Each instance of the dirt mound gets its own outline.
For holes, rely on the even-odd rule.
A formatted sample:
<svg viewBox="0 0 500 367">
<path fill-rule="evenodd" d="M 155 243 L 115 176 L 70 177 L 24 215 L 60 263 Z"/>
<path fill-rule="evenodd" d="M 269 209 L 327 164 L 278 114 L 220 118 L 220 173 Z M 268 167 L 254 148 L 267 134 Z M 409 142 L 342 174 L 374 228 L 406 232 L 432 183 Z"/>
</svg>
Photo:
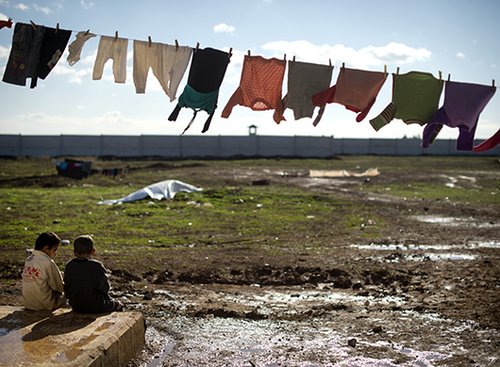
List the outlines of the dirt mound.
<svg viewBox="0 0 500 367">
<path fill-rule="evenodd" d="M 186 272 L 176 272 L 168 269 L 153 276 L 153 284 L 160 284 L 178 282 L 197 284 L 221 284 L 244 285 L 279 286 L 314 285 L 325 283 L 332 284 L 333 288 L 344 289 L 358 289 L 365 285 L 396 285 L 405 286 L 409 284 L 411 277 L 410 275 L 387 269 L 364 271 L 360 280 L 345 270 L 336 268 L 324 269 L 317 267 L 288 266 L 282 267 L 274 267 L 267 265 L 249 267 L 245 269 L 232 268 L 228 270 L 214 269 L 203 269 Z M 144 276 L 151 278 L 153 274 L 149 273 Z"/>
</svg>

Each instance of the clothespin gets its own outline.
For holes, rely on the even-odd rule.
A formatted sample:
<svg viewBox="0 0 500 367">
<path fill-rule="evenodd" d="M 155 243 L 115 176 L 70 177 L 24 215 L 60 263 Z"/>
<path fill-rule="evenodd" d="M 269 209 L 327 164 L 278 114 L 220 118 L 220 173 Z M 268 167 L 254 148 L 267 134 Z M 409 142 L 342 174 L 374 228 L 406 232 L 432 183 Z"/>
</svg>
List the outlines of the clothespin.
<svg viewBox="0 0 500 367">
<path fill-rule="evenodd" d="M 30 22 L 32 26 L 36 31 L 37 27 L 37 26 L 31 19 Z"/>
<path fill-rule="evenodd" d="M 400 69 L 398 66 L 397 68 L 396 75 L 399 75 L 399 71 Z"/>
<path fill-rule="evenodd" d="M 251 52 L 249 49 L 247 52 L 248 56 L 251 56 Z"/>
<path fill-rule="evenodd" d="M 58 33 L 59 29 L 59 22 L 58 24 L 57 22 L 56 27 L 55 33 Z"/>
<path fill-rule="evenodd" d="M 199 48 L 199 44 L 200 45 L 198 41 L 196 45 L 196 50 L 200 49 Z"/>
<path fill-rule="evenodd" d="M 115 31 L 115 40 L 114 38 L 115 42 L 118 38 L 118 31 Z"/>
<path fill-rule="evenodd" d="M 387 66 L 388 65 L 384 64 L 384 75 L 387 75 Z"/>
<path fill-rule="evenodd" d="M 447 81 L 450 82 L 451 76 L 450 72 L 448 75 Z"/>
<path fill-rule="evenodd" d="M 296 58 L 296 57 L 294 54 L 292 61 L 295 62 Z"/>
<path fill-rule="evenodd" d="M 178 50 L 179 46 L 178 40 L 176 39 L 175 38 L 175 42 L 176 52 Z"/>
<path fill-rule="evenodd" d="M 495 79 L 492 79 L 492 87 L 495 87 Z"/>
<path fill-rule="evenodd" d="M 331 68 L 332 64 L 331 59 L 329 59 L 329 65 Z"/>
<path fill-rule="evenodd" d="M 438 71 L 439 76 L 439 80 L 442 80 L 442 71 Z"/>
<path fill-rule="evenodd" d="M 228 57 L 230 58 L 232 55 L 232 49 L 233 51 L 232 46 L 229 50 L 229 53 Z"/>
<path fill-rule="evenodd" d="M 148 43 L 149 47 L 151 47 L 152 41 L 150 36 L 148 36 Z"/>
<path fill-rule="evenodd" d="M 286 62 L 286 52 L 284 55 L 284 59 Z"/>
<path fill-rule="evenodd" d="M 88 29 L 85 33 L 85 35 L 88 35 L 90 31 L 90 29 Z"/>
<path fill-rule="evenodd" d="M 345 63 L 343 62 L 342 64 L 342 68 L 345 68 Z"/>
</svg>

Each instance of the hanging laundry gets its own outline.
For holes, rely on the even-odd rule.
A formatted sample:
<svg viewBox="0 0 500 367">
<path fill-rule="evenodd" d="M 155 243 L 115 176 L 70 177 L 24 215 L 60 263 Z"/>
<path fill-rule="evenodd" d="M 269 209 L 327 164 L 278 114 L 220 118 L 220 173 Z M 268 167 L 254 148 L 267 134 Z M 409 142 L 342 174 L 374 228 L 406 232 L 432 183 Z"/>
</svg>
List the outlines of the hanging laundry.
<svg viewBox="0 0 500 367">
<path fill-rule="evenodd" d="M 175 100 L 178 87 L 187 68 L 193 48 L 184 46 L 176 46 L 153 42 L 149 42 L 134 40 L 133 47 L 134 51 L 133 62 L 133 75 L 136 92 L 141 94 L 145 93 L 147 77 L 150 67 L 165 92 L 170 98 L 171 102 Z"/>
<path fill-rule="evenodd" d="M 342 67 L 339 73 L 337 80 L 336 85 L 328 89 L 313 96 L 313 100 L 317 106 L 324 106 L 325 104 L 334 102 L 343 105 L 348 109 L 358 114 L 355 121 L 361 122 L 367 115 L 374 103 L 379 92 L 386 80 L 387 74 L 383 72 L 377 72 L 352 69 Z M 314 124 L 316 127 L 317 123 L 315 120 Z"/>
<path fill-rule="evenodd" d="M 281 101 L 282 87 L 286 65 L 286 61 L 274 58 L 270 59 L 266 59 L 260 56 L 253 56 L 245 55 L 240 85 L 231 97 L 225 107 L 222 113 L 222 118 L 228 118 L 231 113 L 234 106 L 239 105 L 249 107 L 253 110 L 258 111 L 275 109 L 274 120 L 278 124 L 284 119 Z"/>
<path fill-rule="evenodd" d="M 99 42 L 97 54 L 93 70 L 93 80 L 101 80 L 105 63 L 111 58 L 113 61 L 113 72 L 115 83 L 125 83 L 126 79 L 126 61 L 127 55 L 128 39 L 115 37 L 101 36 Z"/>
<path fill-rule="evenodd" d="M 16 85 L 25 86 L 27 78 L 34 78 L 37 74 L 38 66 L 40 58 L 40 52 L 42 45 L 45 32 L 45 27 L 40 25 L 36 26 L 19 22 L 15 24 L 11 48 L 9 56 L 2 80 L 7 83 Z"/>
<path fill-rule="evenodd" d="M 38 78 L 45 79 L 57 63 L 65 48 L 71 34 L 71 30 L 66 30 L 47 27 L 32 24 L 16 23 L 13 36 L 12 47 L 4 74 L 3 81 L 8 83 L 25 86 L 27 78 L 31 78 L 31 83 L 30 88 L 36 88 Z"/>
<path fill-rule="evenodd" d="M 11 28 L 13 23 L 12 21 L 13 20 L 9 18 L 6 22 L 6 20 L 0 20 L 0 29 L 5 28 L 3 27 Z"/>
<path fill-rule="evenodd" d="M 497 146 L 500 142 L 500 128 L 495 134 L 486 140 L 482 142 L 478 145 L 473 147 L 472 151 L 477 152 L 483 152 L 492 149 Z"/>
<path fill-rule="evenodd" d="M 307 117 L 312 118 L 315 106 L 312 101 L 312 96 L 319 91 L 323 90 L 329 86 L 332 76 L 334 66 L 292 61 L 288 61 L 288 90 L 287 95 L 283 98 L 281 111 L 285 111 L 287 107 L 293 110 L 295 120 Z M 316 118 L 319 123 L 324 111 L 324 105 L 320 110 Z"/>
<path fill-rule="evenodd" d="M 175 121 L 182 107 L 188 107 L 194 110 L 193 117 L 183 132 L 183 134 L 187 131 L 193 122 L 198 111 L 203 110 L 207 112 L 209 116 L 204 125 L 202 132 L 208 131 L 212 119 L 217 106 L 219 91 L 221 85 L 228 65 L 230 61 L 230 54 L 226 52 L 211 48 L 197 49 L 194 52 L 189 73 L 188 80 L 183 92 L 179 97 L 177 106 L 168 118 L 169 121 Z"/>
<path fill-rule="evenodd" d="M 71 67 L 72 66 L 77 63 L 80 59 L 81 52 L 86 42 L 91 38 L 95 37 L 96 35 L 87 31 L 86 32 L 80 31 L 82 32 L 78 32 L 75 39 L 68 47 L 69 54 L 67 58 L 67 61 Z"/>
<path fill-rule="evenodd" d="M 369 122 L 373 127 L 377 131 L 390 122 L 395 118 L 402 119 L 406 124 L 417 123 L 423 126 L 437 110 L 443 85 L 443 81 L 434 77 L 433 74 L 415 71 L 404 74 L 393 74 L 393 81 L 392 102 L 376 117 Z"/>
<path fill-rule="evenodd" d="M 459 136 L 457 140 L 457 150 L 465 150 L 469 151 L 473 149 L 473 141 L 479 117 L 480 114 L 496 92 L 496 88 L 492 86 L 480 85 L 476 84 L 447 81 L 445 89 L 445 97 L 443 106 L 434 114 L 430 118 L 424 129 L 421 146 L 427 148 L 436 138 L 444 124 L 450 127 L 459 127 Z"/>
<path fill-rule="evenodd" d="M 46 27 L 40 52 L 40 61 L 39 59 L 37 74 L 32 79 L 30 88 L 35 88 L 37 84 L 37 78 L 45 79 L 56 65 L 63 53 L 68 43 L 71 34 L 71 30 L 67 30 L 56 28 Z"/>
</svg>

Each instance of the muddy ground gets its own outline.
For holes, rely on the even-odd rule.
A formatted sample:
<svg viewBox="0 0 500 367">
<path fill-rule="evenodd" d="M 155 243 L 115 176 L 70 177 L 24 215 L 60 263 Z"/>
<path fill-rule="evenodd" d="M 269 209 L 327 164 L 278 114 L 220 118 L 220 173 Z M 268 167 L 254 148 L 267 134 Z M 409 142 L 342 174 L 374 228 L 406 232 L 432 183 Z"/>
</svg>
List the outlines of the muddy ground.
<svg viewBox="0 0 500 367">
<path fill-rule="evenodd" d="M 211 172 L 220 178 L 225 176 L 233 184 L 246 184 L 256 178 L 293 186 L 307 187 L 310 191 L 336 193 L 375 209 L 392 226 L 382 237 L 364 239 L 323 227 L 315 228 L 318 238 L 329 238 L 322 249 L 305 247 L 301 254 L 282 246 L 276 256 L 264 257 L 256 248 L 245 243 L 221 243 L 207 251 L 207 256 L 185 250 L 182 268 L 176 259 L 165 259 L 165 270 L 160 272 L 136 272 L 112 267 L 113 295 L 125 303 L 127 309 L 141 311 L 147 319 L 147 347 L 129 366 L 462 366 L 500 366 L 500 215 L 498 205 L 394 197 L 387 194 L 373 194 L 359 188 L 371 181 L 364 178 L 316 178 L 264 169 L 234 169 Z M 2 283 L 3 303 L 18 304 L 20 283 Z M 391 172 L 370 180 L 389 182 L 411 180 Z M 427 179 L 445 183 L 450 179 L 435 175 Z M 471 185 L 470 180 L 458 177 L 454 182 L 463 185 Z M 359 228 L 359 232 L 373 224 L 368 218 Z M 135 269 L 144 269 L 147 265 L 136 259 Z M 290 242 L 297 242 L 298 234 L 290 233 Z M 272 246 L 272 240 L 262 243 L 263 248 Z M 491 172 L 493 178 L 499 179 L 498 172 Z"/>
</svg>

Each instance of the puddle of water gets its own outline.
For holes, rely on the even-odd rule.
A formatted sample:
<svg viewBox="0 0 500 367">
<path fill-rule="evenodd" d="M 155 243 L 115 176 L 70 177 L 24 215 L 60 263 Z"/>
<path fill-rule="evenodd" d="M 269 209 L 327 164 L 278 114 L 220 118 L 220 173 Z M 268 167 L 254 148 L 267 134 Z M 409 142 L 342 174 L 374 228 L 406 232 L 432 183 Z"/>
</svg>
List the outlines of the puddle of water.
<svg viewBox="0 0 500 367">
<path fill-rule="evenodd" d="M 350 303 L 363 304 L 367 299 L 367 297 L 358 296 L 347 293 L 334 291 L 329 289 L 306 290 L 300 289 L 294 290 L 277 290 L 261 291 L 257 293 L 225 294 L 221 295 L 227 303 L 244 305 L 257 310 L 259 314 L 266 315 L 271 315 L 274 313 L 285 314 L 289 315 L 307 311 L 315 307 L 327 307 L 333 305 L 337 305 L 341 306 Z M 377 302 L 384 302 L 380 298 Z"/>
<path fill-rule="evenodd" d="M 460 175 L 457 177 L 463 180 L 466 180 L 471 182 L 474 183 L 476 182 L 476 179 L 477 178 L 468 176 Z"/>
<path fill-rule="evenodd" d="M 163 365 L 163 361 L 171 354 L 176 344 L 171 338 L 162 336 L 158 331 L 153 328 L 149 328 L 146 332 L 146 339 L 160 344 L 160 348 L 159 352 L 155 354 L 154 358 L 145 366 L 147 367 L 159 367 Z"/>
<path fill-rule="evenodd" d="M 484 241 L 482 242 L 474 242 L 467 245 L 471 248 L 493 248 L 500 249 L 500 242 L 494 241 Z"/>
<path fill-rule="evenodd" d="M 447 179 L 448 179 L 449 182 L 445 183 L 445 186 L 451 188 L 459 187 L 458 185 L 457 187 L 458 179 L 460 179 L 463 181 L 468 181 L 470 185 L 471 184 L 475 184 L 476 183 L 476 179 L 477 178 L 468 176 L 460 175 L 456 177 L 441 175 L 443 177 Z"/>
<path fill-rule="evenodd" d="M 442 245 L 410 245 L 382 244 L 358 245 L 350 245 L 350 247 L 354 247 L 362 250 L 385 251 L 403 251 L 403 253 L 393 253 L 389 256 L 381 257 L 379 260 L 386 262 L 417 261 L 471 261 L 477 259 L 479 255 L 453 252 L 439 252 L 435 253 L 431 252 L 419 253 L 407 253 L 411 251 L 424 251 L 435 250 L 439 251 L 448 250 L 466 249 L 489 248 L 499 248 L 499 243 L 492 241 L 490 242 L 474 243 L 460 246 Z"/>
<path fill-rule="evenodd" d="M 444 217 L 436 215 L 416 215 L 411 218 L 424 223 L 437 224 L 448 226 L 463 226 L 483 228 L 489 228 L 500 227 L 500 223 L 490 222 L 480 222 L 475 219 L 471 217 L 467 218 L 449 217 Z"/>
<path fill-rule="evenodd" d="M 442 251 L 447 250 L 468 249 L 472 250 L 477 249 L 500 249 L 500 242 L 492 240 L 493 241 L 486 241 L 472 242 L 464 244 L 448 245 L 441 244 L 429 245 L 403 244 L 380 244 L 372 243 L 367 245 L 357 244 L 353 244 L 349 246 L 356 248 L 363 250 L 386 251 L 424 251 L 433 250 Z"/>
<path fill-rule="evenodd" d="M 77 357 L 81 355 L 82 349 L 99 336 L 95 334 L 94 334 L 82 339 L 75 343 L 69 346 L 69 349 L 67 349 L 56 356 L 55 361 L 59 363 L 64 363 L 74 361 Z"/>
<path fill-rule="evenodd" d="M 413 256 L 411 257 L 412 261 L 414 259 L 421 262 L 421 258 L 422 256 L 424 260 L 428 259 L 432 261 L 448 261 L 446 260 L 454 261 L 458 261 L 462 260 L 469 261 L 474 260 L 478 257 L 475 255 L 470 254 L 448 253 L 427 253 L 420 256 Z"/>
<path fill-rule="evenodd" d="M 356 337 L 359 349 L 353 349 L 347 345 L 347 340 L 352 337 L 349 331 L 339 329 L 337 322 L 318 325 L 314 319 L 306 322 L 261 320 L 257 321 L 215 318 L 203 319 L 188 319 L 184 317 L 176 317 L 169 320 L 170 330 L 180 341 L 173 345 L 170 340 L 164 348 L 165 352 L 153 360 L 147 367 L 155 367 L 161 365 L 195 365 L 218 366 L 223 365 L 254 366 L 284 366 L 288 365 L 301 366 L 353 366 L 366 367 L 370 366 L 381 367 L 414 366 L 431 367 L 435 361 L 447 358 L 448 354 L 432 351 L 423 351 L 387 342 L 371 343 L 362 337 Z M 358 354 L 366 347 L 380 352 L 384 357 L 379 359 Z M 406 362 L 394 362 L 399 356 L 404 356 Z"/>
</svg>

